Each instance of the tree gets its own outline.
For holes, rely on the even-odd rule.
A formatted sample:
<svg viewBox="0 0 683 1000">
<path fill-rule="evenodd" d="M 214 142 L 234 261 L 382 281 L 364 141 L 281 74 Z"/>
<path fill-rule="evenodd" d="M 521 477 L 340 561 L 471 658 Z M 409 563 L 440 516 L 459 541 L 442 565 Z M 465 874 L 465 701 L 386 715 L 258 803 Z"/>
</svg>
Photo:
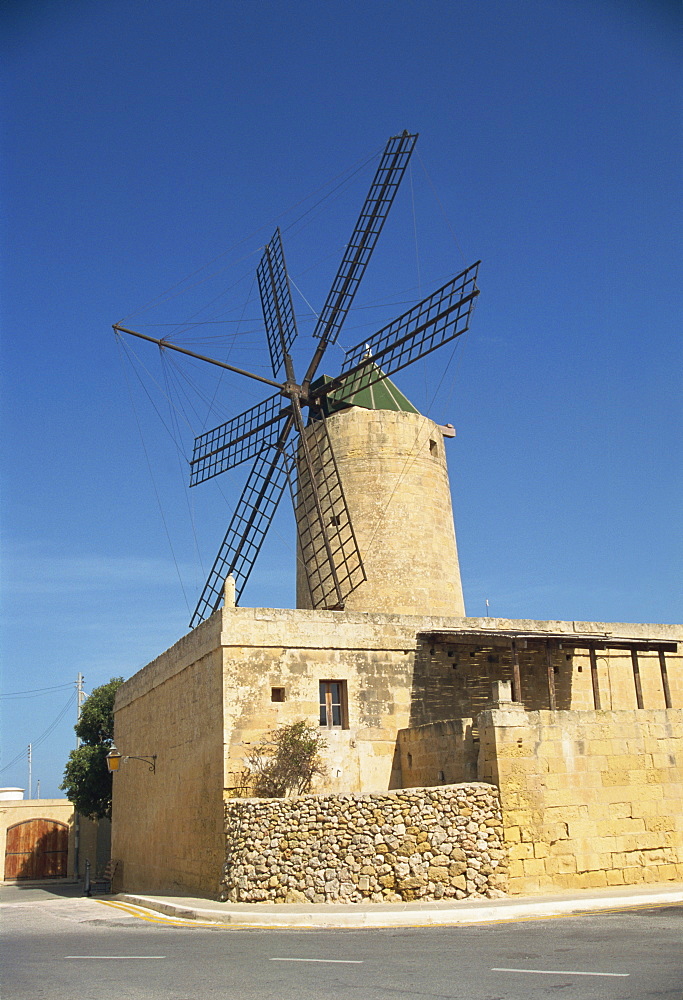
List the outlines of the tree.
<svg viewBox="0 0 683 1000">
<path fill-rule="evenodd" d="M 115 694 L 123 682 L 123 677 L 114 677 L 106 684 L 94 689 L 90 696 L 84 701 L 79 719 L 74 729 L 82 745 L 70 752 L 64 773 L 64 779 L 60 787 L 74 804 L 76 811 L 82 815 L 92 819 L 111 818 L 112 776 L 108 770 L 106 757 L 113 743 L 113 711 Z"/>
<path fill-rule="evenodd" d="M 310 789 L 314 776 L 326 774 L 326 768 L 320 754 L 328 745 L 316 728 L 301 721 L 267 733 L 246 756 L 247 770 L 244 775 L 245 783 L 256 797 L 283 797 L 289 794 L 304 794 Z"/>
</svg>

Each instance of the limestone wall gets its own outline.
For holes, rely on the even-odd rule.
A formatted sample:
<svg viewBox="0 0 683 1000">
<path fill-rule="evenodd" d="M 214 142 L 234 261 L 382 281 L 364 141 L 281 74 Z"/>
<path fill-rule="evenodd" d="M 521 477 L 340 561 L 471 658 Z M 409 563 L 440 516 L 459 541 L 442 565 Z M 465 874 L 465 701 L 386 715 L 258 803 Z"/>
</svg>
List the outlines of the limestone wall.
<svg viewBox="0 0 683 1000">
<path fill-rule="evenodd" d="M 238 791 L 246 749 L 268 731 L 300 720 L 319 725 L 319 681 L 341 681 L 345 687 L 346 709 L 344 728 L 325 730 L 327 777 L 313 788 L 313 792 L 344 792 L 381 791 L 400 786 L 400 770 L 396 753 L 396 731 L 408 724 L 411 710 L 411 685 L 414 639 L 402 626 L 401 617 L 351 615 L 345 613 L 238 608 L 224 611 L 222 639 L 224 666 L 225 769 L 226 788 Z M 282 701 L 273 701 L 273 689 L 281 692 Z"/>
<path fill-rule="evenodd" d="M 114 883 L 117 889 L 182 891 L 216 896 L 222 861 L 223 741 L 223 712 L 222 660 L 219 642 L 219 622 L 215 617 L 201 626 L 119 688 L 115 704 L 115 744 L 123 755 L 157 755 L 155 773 L 151 773 L 146 762 L 132 759 L 123 763 L 113 778 L 112 857 L 122 862 Z"/>
<path fill-rule="evenodd" d="M 475 778 L 476 747 L 473 742 L 455 770 L 451 759 L 437 766 L 428 763 L 423 773 L 410 773 L 405 745 L 397 747 L 397 732 L 408 728 L 428 733 L 422 727 L 454 720 L 472 719 L 471 738 L 476 738 L 476 718 L 491 704 L 493 683 L 511 678 L 510 650 L 428 640 L 427 631 L 449 628 L 475 632 L 479 627 L 496 630 L 516 629 L 567 635 L 567 647 L 551 651 L 558 708 L 591 707 L 592 692 L 589 657 L 572 646 L 574 632 L 657 638 L 683 634 L 681 627 L 572 622 L 513 621 L 500 619 L 467 619 L 305 610 L 230 608 L 223 611 L 221 640 L 224 660 L 225 786 L 238 791 L 246 748 L 269 730 L 300 720 L 316 725 L 319 717 L 318 685 L 321 680 L 341 680 L 345 685 L 347 704 L 345 728 L 326 732 L 328 775 L 313 788 L 314 792 L 362 792 L 440 783 L 439 771 L 444 771 L 447 783 Z M 600 688 L 609 707 L 631 708 L 636 702 L 630 654 L 599 652 Z M 529 710 L 548 708 L 547 665 L 543 649 L 520 650 L 523 704 Z M 645 707 L 664 707 L 657 654 L 640 653 Z M 683 706 L 683 672 L 680 653 L 666 655 L 674 706 Z M 272 701 L 274 688 L 280 690 L 283 701 Z"/>
<path fill-rule="evenodd" d="M 477 780 L 478 755 L 479 745 L 473 736 L 473 720 L 465 718 L 451 720 L 399 731 L 398 740 L 402 787 L 427 786 Z"/>
<path fill-rule="evenodd" d="M 346 608 L 358 611 L 421 614 L 464 615 L 464 608 L 443 432 L 432 420 L 417 413 L 352 408 L 332 415 L 326 423 L 367 578 L 347 599 Z M 311 607 L 304 567 L 297 566 L 297 607 Z"/>
<path fill-rule="evenodd" d="M 497 790 L 487 784 L 471 783 L 432 789 L 414 789 L 381 795 L 305 796 L 293 799 L 247 799 L 226 801 L 226 854 L 222 898 L 234 901 L 315 902 L 395 901 L 504 895 L 506 883 L 506 854 L 503 848 L 501 818 Z"/>
<path fill-rule="evenodd" d="M 479 718 L 480 741 L 479 779 L 490 781 L 500 788 L 506 843 L 510 853 L 510 892 L 531 893 L 549 888 L 582 888 L 683 879 L 683 709 L 662 710 L 526 712 L 511 704 L 484 712 Z"/>
<path fill-rule="evenodd" d="M 681 626 L 431 617 L 370 613 L 227 607 L 213 616 L 128 680 L 118 691 L 115 708 L 115 741 L 122 754 L 158 754 L 154 776 L 143 762 L 131 760 L 114 776 L 112 856 L 122 861 L 117 887 L 216 894 L 224 855 L 223 794 L 235 794 L 248 747 L 270 729 L 299 720 L 319 724 L 319 681 L 343 681 L 347 698 L 344 728 L 326 730 L 328 777 L 312 791 L 349 794 L 465 780 L 474 777 L 475 731 L 478 714 L 490 705 L 493 682 L 509 677 L 509 651 L 436 643 L 430 636 L 452 630 L 527 631 L 567 636 L 567 648 L 553 650 L 558 708 L 591 707 L 590 663 L 574 649 L 571 637 L 590 633 L 662 640 L 683 636 Z M 598 669 L 606 706 L 631 709 L 635 696 L 629 655 L 598 653 Z M 547 706 L 547 666 L 539 652 L 521 651 L 522 698 L 530 714 Z M 640 653 L 645 711 L 661 709 L 663 698 L 656 655 Z M 683 667 L 680 653 L 666 655 L 673 705 L 683 707 Z M 398 732 L 409 728 L 415 730 L 406 742 L 397 742 Z M 494 780 L 490 767 L 479 779 Z M 429 741 L 436 741 L 418 767 Z"/>
</svg>

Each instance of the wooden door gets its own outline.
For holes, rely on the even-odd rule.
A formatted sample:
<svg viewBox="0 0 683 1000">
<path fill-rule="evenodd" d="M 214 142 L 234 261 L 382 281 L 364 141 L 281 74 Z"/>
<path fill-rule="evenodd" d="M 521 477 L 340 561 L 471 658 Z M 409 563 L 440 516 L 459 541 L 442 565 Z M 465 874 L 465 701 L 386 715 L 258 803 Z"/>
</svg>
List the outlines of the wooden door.
<svg viewBox="0 0 683 1000">
<path fill-rule="evenodd" d="M 4 879 L 38 879 L 67 876 L 68 839 L 68 828 L 66 824 L 52 820 L 40 818 L 18 823 L 8 828 L 7 832 Z"/>
</svg>

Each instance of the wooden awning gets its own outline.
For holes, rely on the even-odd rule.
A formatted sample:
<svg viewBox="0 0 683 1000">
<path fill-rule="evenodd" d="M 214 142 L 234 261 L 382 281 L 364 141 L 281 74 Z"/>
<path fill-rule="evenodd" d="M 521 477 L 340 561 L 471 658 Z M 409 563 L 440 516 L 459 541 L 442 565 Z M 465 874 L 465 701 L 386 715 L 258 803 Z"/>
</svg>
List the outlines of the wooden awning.
<svg viewBox="0 0 683 1000">
<path fill-rule="evenodd" d="M 424 639 L 430 642 L 451 645 L 473 645 L 485 648 L 507 648 L 511 651 L 512 667 L 512 701 L 521 701 L 521 678 L 519 656 L 520 650 L 537 648 L 545 651 L 550 708 L 554 711 L 556 704 L 554 675 L 551 649 L 587 649 L 590 656 L 594 706 L 597 711 L 601 708 L 596 649 L 618 650 L 630 650 L 637 705 L 640 710 L 644 707 L 638 659 L 638 652 L 653 652 L 658 654 L 666 709 L 673 707 L 664 654 L 677 652 L 678 642 L 672 639 L 651 639 L 617 636 L 606 633 L 567 633 L 539 631 L 497 630 L 461 630 L 437 629 L 417 633 L 417 639 Z"/>
<path fill-rule="evenodd" d="M 672 639 L 651 639 L 615 636 L 604 633 L 573 633 L 502 630 L 458 630 L 440 629 L 418 632 L 417 637 L 450 644 L 477 645 L 488 647 L 509 647 L 513 639 L 519 649 L 528 648 L 529 644 L 540 645 L 550 642 L 559 648 L 600 649 L 616 649 L 660 652 L 677 652 L 678 642 Z"/>
</svg>

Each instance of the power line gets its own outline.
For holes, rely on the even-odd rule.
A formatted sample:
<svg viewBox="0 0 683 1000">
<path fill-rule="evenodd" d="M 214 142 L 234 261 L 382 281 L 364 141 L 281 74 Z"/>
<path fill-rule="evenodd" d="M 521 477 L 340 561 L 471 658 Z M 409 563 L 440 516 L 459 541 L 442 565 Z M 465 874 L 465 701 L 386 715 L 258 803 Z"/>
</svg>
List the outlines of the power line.
<svg viewBox="0 0 683 1000">
<path fill-rule="evenodd" d="M 68 701 L 50 725 L 37 740 L 31 742 L 30 746 L 34 749 L 39 746 L 49 737 L 70 708 L 77 696 L 77 692 L 73 691 L 70 695 Z M 19 753 L 13 760 L 0 769 L 0 774 L 8 769 L 28 755 L 28 748 Z"/>
<path fill-rule="evenodd" d="M 32 689 L 24 691 L 11 692 L 0 694 L 0 698 L 36 697 L 46 693 L 52 692 L 70 687 L 72 686 L 71 683 L 65 683 L 59 685 L 37 689 Z"/>
</svg>

